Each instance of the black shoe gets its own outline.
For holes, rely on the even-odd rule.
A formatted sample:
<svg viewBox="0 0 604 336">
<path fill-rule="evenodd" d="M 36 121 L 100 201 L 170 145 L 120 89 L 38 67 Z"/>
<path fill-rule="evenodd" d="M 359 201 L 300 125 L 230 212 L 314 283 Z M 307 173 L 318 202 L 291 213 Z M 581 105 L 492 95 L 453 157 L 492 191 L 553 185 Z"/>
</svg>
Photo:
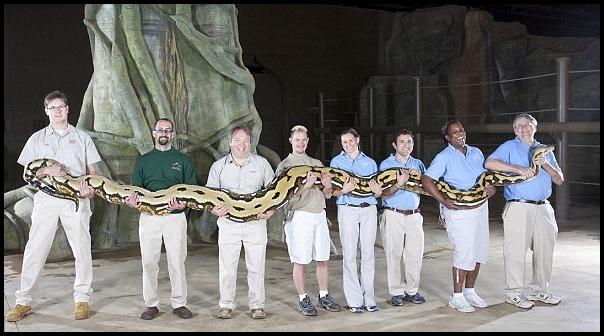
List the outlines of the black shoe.
<svg viewBox="0 0 604 336">
<path fill-rule="evenodd" d="M 312 303 L 309 297 L 307 295 L 303 300 L 299 302 L 299 309 L 302 313 L 303 315 L 308 316 L 316 316 L 317 312 L 316 308 Z"/>
<path fill-rule="evenodd" d="M 332 312 L 337 312 L 341 310 L 341 308 L 340 304 L 336 303 L 335 299 L 329 294 L 324 295 L 326 296 L 320 297 L 319 298 L 319 304 L 325 309 Z"/>
<path fill-rule="evenodd" d="M 158 308 L 156 307 L 147 307 L 145 311 L 142 313 L 141 318 L 142 319 L 147 320 L 151 320 L 155 318 L 159 312 Z"/>
<path fill-rule="evenodd" d="M 173 309 L 173 314 L 177 315 L 180 318 L 184 319 L 188 319 L 192 317 L 193 315 L 191 311 L 184 306 L 183 306 Z"/>
<path fill-rule="evenodd" d="M 416 304 L 420 304 L 425 302 L 426 301 L 425 298 L 418 293 L 417 293 L 413 295 L 404 295 L 406 296 L 402 299 L 405 301 L 408 301 L 413 303 Z"/>
</svg>

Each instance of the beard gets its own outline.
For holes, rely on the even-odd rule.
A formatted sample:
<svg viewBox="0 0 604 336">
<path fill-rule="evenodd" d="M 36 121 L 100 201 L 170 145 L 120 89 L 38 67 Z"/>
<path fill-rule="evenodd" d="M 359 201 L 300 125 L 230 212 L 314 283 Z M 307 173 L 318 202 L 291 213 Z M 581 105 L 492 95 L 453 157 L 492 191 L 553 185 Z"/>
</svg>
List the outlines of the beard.
<svg viewBox="0 0 604 336">
<path fill-rule="evenodd" d="M 160 145 L 164 146 L 168 144 L 169 140 L 169 138 L 167 137 L 160 137 L 158 141 Z"/>
</svg>

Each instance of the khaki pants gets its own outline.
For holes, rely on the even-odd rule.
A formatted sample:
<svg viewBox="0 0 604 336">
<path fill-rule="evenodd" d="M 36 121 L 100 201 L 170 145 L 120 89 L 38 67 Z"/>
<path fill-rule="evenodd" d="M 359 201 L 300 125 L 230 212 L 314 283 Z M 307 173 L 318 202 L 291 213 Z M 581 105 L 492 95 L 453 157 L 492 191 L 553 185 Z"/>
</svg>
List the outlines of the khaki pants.
<svg viewBox="0 0 604 336">
<path fill-rule="evenodd" d="M 338 205 L 338 215 L 339 231 L 342 248 L 343 262 L 343 289 L 347 302 L 350 307 L 356 307 L 376 305 L 374 294 L 374 264 L 375 260 L 374 255 L 374 248 L 377 231 L 377 212 L 375 204 L 365 208 L 355 207 L 350 207 L 343 205 Z M 359 277 L 357 265 L 357 251 L 360 243 L 361 257 L 360 277 Z"/>
<path fill-rule="evenodd" d="M 386 258 L 388 279 L 388 289 L 391 296 L 407 294 L 412 296 L 418 292 L 424 247 L 423 216 L 419 213 L 406 215 L 385 209 L 380 218 L 380 230 Z M 402 256 L 405 271 L 404 278 L 401 277 L 401 258 Z"/>
<path fill-rule="evenodd" d="M 267 235 L 266 220 L 256 220 L 243 223 L 235 222 L 225 218 L 219 218 L 217 223 L 219 230 L 218 244 L 219 250 L 219 284 L 220 292 L 219 307 L 224 308 L 236 309 L 237 304 L 235 300 L 236 288 L 237 270 L 239 262 L 241 248 L 243 244 L 245 254 L 245 259 L 247 274 L 249 305 L 249 309 L 264 308 L 265 304 L 265 289 L 264 282 Z"/>
<path fill-rule="evenodd" d="M 165 245 L 171 289 L 171 304 L 174 309 L 186 305 L 187 300 L 187 287 L 185 269 L 185 262 L 187 254 L 187 222 L 185 213 L 180 213 L 161 216 L 140 215 L 139 224 L 139 234 L 143 272 L 143 296 L 146 307 L 157 307 L 160 301 L 158 291 L 158 284 L 159 262 L 161 254 L 162 238 Z"/>
<path fill-rule="evenodd" d="M 504 258 L 506 289 L 506 296 L 515 296 L 521 294 L 530 294 L 527 289 L 526 253 L 530 248 L 533 252 L 532 257 L 533 276 L 529 286 L 532 293 L 547 293 L 551 278 L 553 262 L 553 253 L 558 231 L 553 209 L 550 204 L 539 205 L 515 202 L 507 202 L 502 214 L 504 227 Z"/>
<path fill-rule="evenodd" d="M 31 293 L 43 268 L 51 248 L 58 226 L 59 218 L 65 232 L 75 260 L 74 302 L 89 302 L 89 298 L 93 290 L 91 289 L 92 276 L 91 239 L 89 229 L 89 221 L 91 214 L 89 199 L 79 199 L 79 210 L 75 212 L 75 205 L 72 201 L 54 197 L 38 191 L 34 196 L 34 204 L 31 217 L 32 223 L 29 234 L 29 238 L 24 251 L 20 289 L 16 291 L 16 304 L 25 305 L 30 305 L 32 301 Z"/>
</svg>

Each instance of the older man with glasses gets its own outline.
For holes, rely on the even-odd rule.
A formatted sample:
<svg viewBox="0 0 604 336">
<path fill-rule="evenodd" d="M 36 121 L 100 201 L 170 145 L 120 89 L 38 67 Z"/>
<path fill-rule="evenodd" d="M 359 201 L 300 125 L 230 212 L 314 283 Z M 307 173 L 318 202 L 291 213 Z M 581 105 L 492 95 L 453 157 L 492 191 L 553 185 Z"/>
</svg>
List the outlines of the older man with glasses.
<svg viewBox="0 0 604 336">
<path fill-rule="evenodd" d="M 507 202 L 503 211 L 504 243 L 504 260 L 506 287 L 505 302 L 523 309 L 531 309 L 535 300 L 552 305 L 560 304 L 561 299 L 548 292 L 552 271 L 553 255 L 558 229 L 553 209 L 548 200 L 552 192 L 552 182 L 560 186 L 565 180 L 553 153 L 538 155 L 531 163 L 529 154 L 532 148 L 541 145 L 534 137 L 537 129 L 537 120 L 529 114 L 523 113 L 515 117 L 513 127 L 516 137 L 501 144 L 484 162 L 487 169 L 520 174 L 535 179 L 519 184 L 508 185 L 504 189 L 504 197 Z M 532 261 L 533 265 L 532 281 L 527 288 L 525 281 L 527 274 L 525 262 L 526 253 L 529 249 L 533 251 Z M 535 178 L 535 170 L 530 168 L 532 162 L 543 167 Z"/>
</svg>

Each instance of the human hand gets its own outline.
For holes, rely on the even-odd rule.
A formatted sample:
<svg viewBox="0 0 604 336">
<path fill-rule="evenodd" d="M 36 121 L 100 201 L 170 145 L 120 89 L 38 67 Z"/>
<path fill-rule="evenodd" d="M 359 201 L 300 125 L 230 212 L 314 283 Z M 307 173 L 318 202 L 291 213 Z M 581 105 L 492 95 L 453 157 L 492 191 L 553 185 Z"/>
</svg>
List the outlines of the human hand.
<svg viewBox="0 0 604 336">
<path fill-rule="evenodd" d="M 67 175 L 67 174 L 63 165 L 56 163 L 49 166 L 43 167 L 39 169 L 36 173 L 36 176 L 39 178 L 43 177 L 44 175 L 57 176 L 59 177 Z"/>
<path fill-rule="evenodd" d="M 320 177 L 323 187 L 327 189 L 332 189 L 331 176 L 330 174 L 326 172 L 322 172 Z"/>
<path fill-rule="evenodd" d="M 80 197 L 83 198 L 93 198 L 95 195 L 95 190 L 89 185 L 87 181 L 83 180 L 80 182 L 79 189 Z"/>
<path fill-rule="evenodd" d="M 260 219 L 268 219 L 274 214 L 275 210 L 270 210 L 263 213 L 257 215 L 257 218 Z"/>
<path fill-rule="evenodd" d="M 533 163 L 536 165 L 542 165 L 546 163 L 545 153 L 543 153 L 538 155 L 533 159 Z"/>
<path fill-rule="evenodd" d="M 369 186 L 373 193 L 374 193 L 375 197 L 380 197 L 382 193 L 382 191 L 381 184 L 374 179 L 371 179 L 369 182 Z"/>
<path fill-rule="evenodd" d="M 307 173 L 306 177 L 306 181 L 303 187 L 305 189 L 311 189 L 317 180 L 317 176 L 309 170 Z"/>
<path fill-rule="evenodd" d="M 443 202 L 441 202 L 445 207 L 451 210 L 461 210 L 461 207 L 458 206 L 453 203 L 453 201 L 447 198 L 444 198 Z"/>
<path fill-rule="evenodd" d="M 355 189 L 357 184 L 356 178 L 354 178 L 350 176 L 349 175 L 342 187 L 341 194 L 343 195 L 348 193 Z"/>
<path fill-rule="evenodd" d="M 138 208 L 140 205 L 139 197 L 140 197 L 138 193 L 134 192 L 133 193 L 132 195 L 125 198 L 125 204 L 130 207 L 133 208 Z"/>
<path fill-rule="evenodd" d="M 485 193 L 487 196 L 487 198 L 489 198 L 494 195 L 495 195 L 496 191 L 496 189 L 494 185 L 489 185 L 485 187 Z"/>
<path fill-rule="evenodd" d="M 178 201 L 176 197 L 172 197 L 169 201 L 168 203 L 169 205 L 168 210 L 172 211 L 177 210 L 181 210 L 185 208 L 186 206 L 186 202 L 184 202 Z"/>
<path fill-rule="evenodd" d="M 226 206 L 220 205 L 215 205 L 217 206 L 213 206 L 211 210 L 211 213 L 218 217 L 223 217 L 227 215 L 228 213 L 228 209 Z"/>
<path fill-rule="evenodd" d="M 409 180 L 409 176 L 410 176 L 409 172 L 403 169 L 399 169 L 399 170 L 397 173 L 397 182 L 396 184 L 398 188 L 400 188 L 405 185 L 405 183 Z"/>
<path fill-rule="evenodd" d="M 527 179 L 529 179 L 535 176 L 535 170 L 531 168 L 527 168 L 521 167 L 518 169 L 518 173 L 527 177 Z"/>
</svg>

